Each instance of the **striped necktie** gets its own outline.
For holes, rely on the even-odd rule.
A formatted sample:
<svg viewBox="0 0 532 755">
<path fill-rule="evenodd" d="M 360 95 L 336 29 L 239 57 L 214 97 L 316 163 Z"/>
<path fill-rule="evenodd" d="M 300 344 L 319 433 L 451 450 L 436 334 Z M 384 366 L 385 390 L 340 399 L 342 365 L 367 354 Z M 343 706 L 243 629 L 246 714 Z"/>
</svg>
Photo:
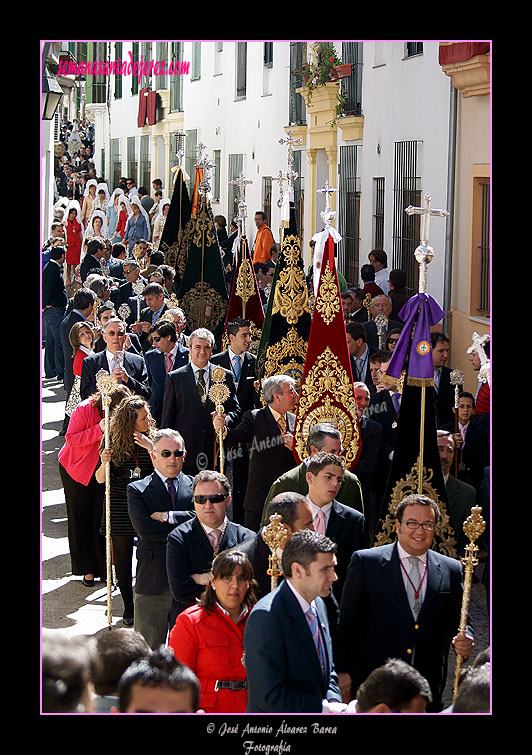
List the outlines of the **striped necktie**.
<svg viewBox="0 0 532 755">
<path fill-rule="evenodd" d="M 323 677 L 325 678 L 327 668 L 327 664 L 324 647 L 319 629 L 319 623 L 316 609 L 311 605 L 305 614 L 317 652 Z"/>
<path fill-rule="evenodd" d="M 241 364 L 240 356 L 236 355 L 235 355 L 232 360 L 233 370 L 235 376 L 235 380 L 237 384 L 239 382 L 242 369 Z"/>
</svg>

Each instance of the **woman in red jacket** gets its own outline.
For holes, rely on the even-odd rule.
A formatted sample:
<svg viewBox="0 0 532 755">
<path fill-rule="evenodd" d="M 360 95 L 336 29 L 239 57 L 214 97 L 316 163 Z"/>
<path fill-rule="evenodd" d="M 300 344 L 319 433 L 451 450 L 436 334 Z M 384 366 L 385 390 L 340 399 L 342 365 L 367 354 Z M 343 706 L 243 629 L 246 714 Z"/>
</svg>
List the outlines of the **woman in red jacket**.
<svg viewBox="0 0 532 755">
<path fill-rule="evenodd" d="M 104 417 L 100 392 L 96 393 L 77 405 L 72 414 L 65 437 L 65 444 L 58 453 L 59 469 L 64 491 L 67 512 L 69 549 L 71 558 L 72 575 L 83 575 L 82 583 L 89 588 L 94 585 L 94 577 L 106 578 L 105 538 L 99 533 L 104 501 L 105 488 L 95 480 L 95 471 L 99 461 L 99 449 L 104 430 Z M 126 385 L 117 385 L 112 394 L 110 412 L 125 397 L 131 394 Z"/>
<path fill-rule="evenodd" d="M 213 560 L 210 582 L 199 601 L 199 605 L 191 607 L 179 614 L 169 636 L 169 645 L 174 651 L 175 656 L 195 673 L 201 683 L 201 694 L 200 707 L 207 713 L 245 713 L 247 700 L 247 684 L 245 667 L 243 661 L 243 641 L 245 624 L 250 611 L 256 601 L 256 583 L 253 577 L 253 568 L 247 556 L 238 550 L 225 550 Z"/>
</svg>

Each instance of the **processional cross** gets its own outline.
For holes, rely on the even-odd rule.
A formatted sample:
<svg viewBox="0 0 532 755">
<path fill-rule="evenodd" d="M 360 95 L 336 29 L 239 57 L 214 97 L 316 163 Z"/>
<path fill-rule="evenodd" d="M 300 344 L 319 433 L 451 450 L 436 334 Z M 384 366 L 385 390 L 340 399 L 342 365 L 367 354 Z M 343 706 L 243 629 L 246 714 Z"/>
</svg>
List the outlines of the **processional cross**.
<svg viewBox="0 0 532 755">
<path fill-rule="evenodd" d="M 450 214 L 447 210 L 431 208 L 432 196 L 428 191 L 424 196 L 424 207 L 418 207 L 408 206 L 404 211 L 409 215 L 422 215 L 421 242 L 414 252 L 415 257 L 420 265 L 419 288 L 419 293 L 426 293 L 427 281 L 427 268 L 434 255 L 434 250 L 428 243 L 429 238 L 430 216 L 446 217 Z"/>
<path fill-rule="evenodd" d="M 287 138 L 282 138 L 278 141 L 281 145 L 286 144 L 288 145 L 288 170 L 285 176 L 288 182 L 289 186 L 292 190 L 295 179 L 299 176 L 293 167 L 293 147 L 302 144 L 302 140 L 299 138 L 294 138 L 292 129 L 286 130 Z"/>
<path fill-rule="evenodd" d="M 240 226 L 240 236 L 246 236 L 245 219 L 247 216 L 247 205 L 245 199 L 246 186 L 254 182 L 250 179 L 245 179 L 243 171 L 240 171 L 238 179 L 232 180 L 228 183 L 238 186 L 239 191 L 238 196 L 238 213 L 237 220 Z"/>
<path fill-rule="evenodd" d="M 325 224 L 326 228 L 329 228 L 336 217 L 336 212 L 330 209 L 329 195 L 338 190 L 335 188 L 330 186 L 329 186 L 328 178 L 325 182 L 324 186 L 317 190 L 317 193 L 325 194 L 325 210 L 320 212 L 320 215 Z"/>
<path fill-rule="evenodd" d="M 210 171 L 216 165 L 204 154 L 206 147 L 203 143 L 199 143 L 196 148 L 197 154 L 197 158 L 196 167 L 203 171 L 202 181 L 199 186 L 199 190 L 205 197 L 211 189 L 210 182 Z"/>
</svg>

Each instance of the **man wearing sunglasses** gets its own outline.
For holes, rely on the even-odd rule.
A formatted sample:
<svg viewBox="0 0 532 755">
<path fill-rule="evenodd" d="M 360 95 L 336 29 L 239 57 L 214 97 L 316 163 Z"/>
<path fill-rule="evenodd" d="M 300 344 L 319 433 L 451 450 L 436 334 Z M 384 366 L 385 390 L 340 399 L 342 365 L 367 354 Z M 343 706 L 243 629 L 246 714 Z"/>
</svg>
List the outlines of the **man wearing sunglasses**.
<svg viewBox="0 0 532 755">
<path fill-rule="evenodd" d="M 193 516 L 192 492 L 193 478 L 182 473 L 186 451 L 182 436 L 175 430 L 161 429 L 153 436 L 151 456 L 155 470 L 151 475 L 129 484 L 127 489 L 128 511 L 138 537 L 136 582 L 134 600 L 134 628 L 144 635 L 152 650 L 165 642 L 168 629 L 168 616 L 171 604 L 171 599 L 166 570 L 166 539 L 177 523 L 185 521 Z"/>
<path fill-rule="evenodd" d="M 168 372 L 175 370 L 187 364 L 189 357 L 189 349 L 178 343 L 178 335 L 174 323 L 167 320 L 159 320 L 151 328 L 149 332 L 152 341 L 153 347 L 144 354 L 151 389 L 150 406 L 151 412 L 158 426 L 162 426 L 162 411 L 165 379 Z"/>
<path fill-rule="evenodd" d="M 170 627 L 174 624 L 177 615 L 188 607 L 196 604 L 196 599 L 201 596 L 210 580 L 210 571 L 214 557 L 219 553 L 253 537 L 255 533 L 244 527 L 229 520 L 226 515 L 231 499 L 231 488 L 226 476 L 217 471 L 203 470 L 194 477 L 193 494 L 195 517 L 180 524 L 169 534 L 167 542 L 167 574 L 173 600 L 170 615 Z"/>
<path fill-rule="evenodd" d="M 460 562 L 430 549 L 434 538 L 434 531 L 440 517 L 438 505 L 425 494 L 411 494 L 403 499 L 395 509 L 397 543 L 356 551 L 352 556 L 342 594 L 335 660 L 344 701 L 348 701 L 374 669 L 384 664 L 388 658 L 399 658 L 415 667 L 430 684 L 433 700 L 426 712 L 439 712 L 442 707 L 442 696 L 447 680 L 447 658 L 450 645 L 466 660 L 472 652 L 473 634 L 469 626 L 466 635 L 458 635 L 463 591 L 462 567 Z"/>
</svg>

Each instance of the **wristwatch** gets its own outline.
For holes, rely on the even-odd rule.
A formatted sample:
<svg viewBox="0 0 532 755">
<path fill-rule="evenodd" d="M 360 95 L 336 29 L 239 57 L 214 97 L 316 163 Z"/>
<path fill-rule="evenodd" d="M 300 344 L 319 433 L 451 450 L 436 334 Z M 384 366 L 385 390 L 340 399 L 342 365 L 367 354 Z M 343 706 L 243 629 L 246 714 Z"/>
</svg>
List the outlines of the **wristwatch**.
<svg viewBox="0 0 532 755">
<path fill-rule="evenodd" d="M 162 520 L 163 522 L 167 522 L 169 520 L 169 516 L 168 512 L 163 512 L 162 515 Z"/>
</svg>

